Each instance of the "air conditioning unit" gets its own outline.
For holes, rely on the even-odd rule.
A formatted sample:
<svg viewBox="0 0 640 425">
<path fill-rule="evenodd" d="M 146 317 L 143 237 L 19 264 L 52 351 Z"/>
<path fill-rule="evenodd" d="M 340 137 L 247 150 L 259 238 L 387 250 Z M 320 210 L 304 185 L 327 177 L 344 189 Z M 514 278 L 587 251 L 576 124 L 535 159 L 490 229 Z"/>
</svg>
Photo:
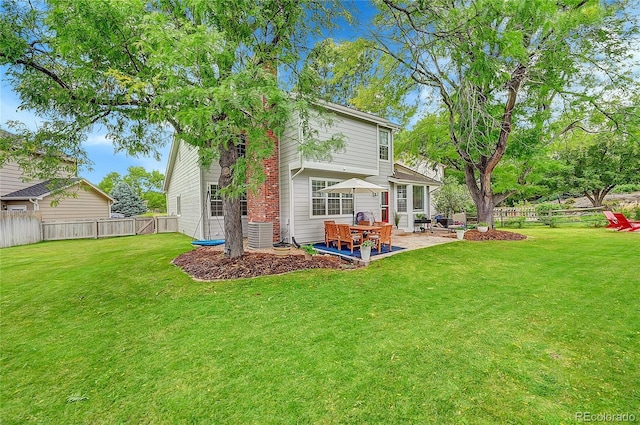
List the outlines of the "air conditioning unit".
<svg viewBox="0 0 640 425">
<path fill-rule="evenodd" d="M 248 247 L 254 249 L 269 248 L 273 246 L 273 222 L 248 222 Z"/>
</svg>

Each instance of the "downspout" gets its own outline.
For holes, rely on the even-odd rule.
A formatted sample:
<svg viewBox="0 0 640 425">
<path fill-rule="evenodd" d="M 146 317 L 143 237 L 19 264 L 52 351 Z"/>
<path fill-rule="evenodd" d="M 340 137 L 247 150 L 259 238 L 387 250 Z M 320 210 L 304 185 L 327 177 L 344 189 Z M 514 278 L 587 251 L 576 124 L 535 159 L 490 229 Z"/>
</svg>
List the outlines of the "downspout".
<svg viewBox="0 0 640 425">
<path fill-rule="evenodd" d="M 290 177 L 289 190 L 290 203 L 289 220 L 289 235 L 292 243 L 293 240 L 295 225 L 294 212 L 295 214 L 294 201 L 294 192 L 293 187 L 295 178 L 302 173 L 305 169 L 302 158 L 302 154 L 300 154 L 300 168 L 294 175 Z M 299 139 L 302 144 L 303 138 L 302 129 L 300 125 L 300 117 L 298 114 L 298 125 Z M 291 170 L 289 170 L 289 174 L 291 175 Z"/>
<path fill-rule="evenodd" d="M 198 188 L 199 186 L 198 195 L 198 203 L 200 211 L 200 218 L 201 216 L 200 225 L 200 232 L 199 239 L 205 239 L 205 235 L 210 233 L 209 224 L 210 226 L 208 214 L 206 214 L 208 206 L 204 205 L 203 196 L 203 190 L 206 187 L 203 187 L 204 179 L 204 171 L 202 166 L 198 163 L 199 173 L 199 181 Z M 206 222 L 207 230 L 205 233 L 205 215 L 206 217 Z M 208 186 L 206 189 L 208 190 Z M 206 194 L 205 197 L 206 200 Z"/>
<path fill-rule="evenodd" d="M 33 205 L 34 203 L 34 211 L 39 211 L 39 206 L 38 199 L 36 198 L 29 198 L 29 200 Z"/>
</svg>

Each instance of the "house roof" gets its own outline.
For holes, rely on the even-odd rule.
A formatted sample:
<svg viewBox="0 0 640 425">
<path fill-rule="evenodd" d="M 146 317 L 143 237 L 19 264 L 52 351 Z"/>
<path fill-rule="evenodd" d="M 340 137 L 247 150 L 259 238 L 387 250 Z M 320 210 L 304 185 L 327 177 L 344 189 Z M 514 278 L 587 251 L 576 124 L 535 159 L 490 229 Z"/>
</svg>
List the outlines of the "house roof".
<svg viewBox="0 0 640 425">
<path fill-rule="evenodd" d="M 20 200 L 37 199 L 41 200 L 55 191 L 62 190 L 80 183 L 86 184 L 103 196 L 111 201 L 115 200 L 100 189 L 83 178 L 63 178 L 61 179 L 51 179 L 10 193 L 2 196 L 0 196 L 0 199 L 7 201 L 10 200 Z"/>
<path fill-rule="evenodd" d="M 394 163 L 394 171 L 393 175 L 389 177 L 389 181 L 400 183 L 417 183 L 424 184 L 430 186 L 441 186 L 442 182 L 429 177 L 416 171 L 402 165 L 398 163 Z"/>
<path fill-rule="evenodd" d="M 390 129 L 394 132 L 401 128 L 397 125 L 386 119 L 364 111 L 334 103 L 325 101 L 317 101 L 316 104 L 321 107 L 331 111 L 374 123 Z M 167 192 L 172 177 L 180 142 L 181 141 L 174 136 L 171 145 L 166 167 L 165 172 L 165 178 L 163 184 L 163 191 Z"/>
<path fill-rule="evenodd" d="M 342 105 L 331 102 L 323 101 L 318 101 L 316 104 L 327 109 L 350 116 L 368 121 L 387 127 L 395 131 L 399 130 L 400 126 L 386 119 L 370 113 L 366 112 L 360 110 L 355 108 Z"/>
</svg>

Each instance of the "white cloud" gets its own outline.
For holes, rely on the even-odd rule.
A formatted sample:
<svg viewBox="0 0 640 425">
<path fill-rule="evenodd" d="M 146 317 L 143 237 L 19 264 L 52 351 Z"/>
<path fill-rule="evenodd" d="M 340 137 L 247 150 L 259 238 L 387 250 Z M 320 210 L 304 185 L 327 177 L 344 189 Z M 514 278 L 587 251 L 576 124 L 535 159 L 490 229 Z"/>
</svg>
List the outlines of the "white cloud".
<svg viewBox="0 0 640 425">
<path fill-rule="evenodd" d="M 87 139 L 84 144 L 87 146 L 112 146 L 112 140 L 108 139 L 106 134 L 93 134 L 93 133 L 88 135 Z"/>
</svg>

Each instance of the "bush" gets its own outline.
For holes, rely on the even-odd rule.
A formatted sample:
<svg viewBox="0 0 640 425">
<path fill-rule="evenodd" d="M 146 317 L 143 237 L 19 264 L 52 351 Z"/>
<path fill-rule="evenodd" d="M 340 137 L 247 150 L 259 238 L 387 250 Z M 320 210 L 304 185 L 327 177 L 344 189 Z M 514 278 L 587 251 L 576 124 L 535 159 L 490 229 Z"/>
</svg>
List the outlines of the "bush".
<svg viewBox="0 0 640 425">
<path fill-rule="evenodd" d="M 598 228 L 606 226 L 608 222 L 602 213 L 596 213 L 592 214 L 588 214 L 581 217 L 581 221 L 589 227 L 593 227 Z"/>
<path fill-rule="evenodd" d="M 614 193 L 629 193 L 633 192 L 640 191 L 640 183 L 636 183 L 634 184 L 624 184 L 616 186 L 612 191 Z"/>
<path fill-rule="evenodd" d="M 537 205 L 536 206 L 536 211 L 538 215 L 538 221 L 542 222 L 542 223 L 551 227 L 557 227 L 559 220 L 556 216 L 556 218 L 553 217 L 553 211 L 563 209 L 562 205 L 555 203 L 542 203 Z"/>
<path fill-rule="evenodd" d="M 511 217 L 504 221 L 504 227 L 522 228 L 525 222 L 525 217 L 523 216 L 518 216 L 514 217 Z"/>
</svg>

